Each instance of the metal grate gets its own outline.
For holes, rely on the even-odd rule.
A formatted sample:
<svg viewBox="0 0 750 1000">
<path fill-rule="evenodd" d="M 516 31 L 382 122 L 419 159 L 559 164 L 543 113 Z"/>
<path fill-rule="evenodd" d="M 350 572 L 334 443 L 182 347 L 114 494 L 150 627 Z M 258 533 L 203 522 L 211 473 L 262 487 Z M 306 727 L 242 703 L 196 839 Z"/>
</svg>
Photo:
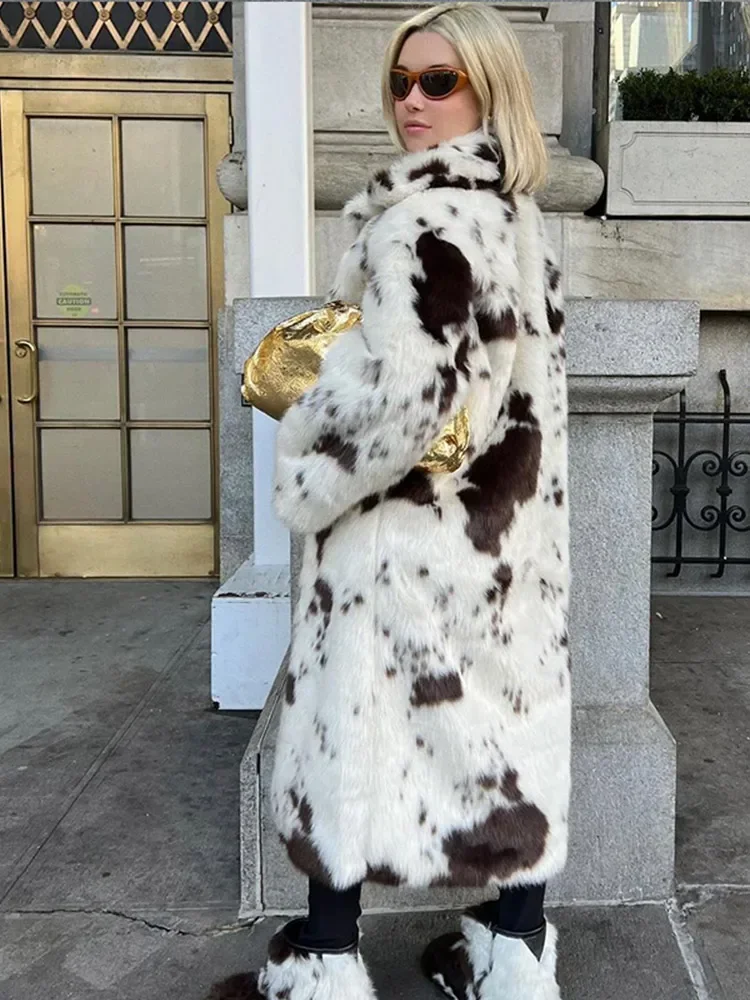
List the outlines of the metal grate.
<svg viewBox="0 0 750 1000">
<path fill-rule="evenodd" d="M 735 427 L 750 425 L 750 413 L 733 413 L 730 390 L 725 368 L 718 373 L 723 399 L 722 413 L 691 412 L 687 411 L 685 390 L 680 391 L 678 411 L 673 413 L 659 412 L 654 415 L 655 424 L 670 425 L 677 428 L 676 455 L 662 450 L 654 450 L 653 467 L 654 478 L 664 474 L 669 477 L 668 491 L 672 498 L 671 509 L 661 520 L 656 506 L 652 506 L 652 528 L 654 532 L 672 531 L 672 555 L 652 555 L 653 564 L 673 564 L 667 577 L 678 577 L 684 564 L 717 565 L 711 577 L 721 578 L 727 565 L 750 565 L 750 555 L 746 544 L 744 553 L 735 554 L 731 551 L 735 542 L 750 530 L 749 509 L 740 503 L 731 501 L 737 485 L 750 484 L 750 449 L 733 449 L 732 432 Z M 687 427 L 696 425 L 700 427 L 717 426 L 722 437 L 717 447 L 702 447 L 687 455 Z M 706 532 L 716 534 L 715 554 L 701 556 L 686 554 L 687 541 L 706 536 Z M 691 494 L 701 496 L 697 504 Z"/>
<path fill-rule="evenodd" d="M 23 50 L 160 52 L 175 54 L 231 54 L 231 2 L 0 2 L 0 48 Z"/>
</svg>

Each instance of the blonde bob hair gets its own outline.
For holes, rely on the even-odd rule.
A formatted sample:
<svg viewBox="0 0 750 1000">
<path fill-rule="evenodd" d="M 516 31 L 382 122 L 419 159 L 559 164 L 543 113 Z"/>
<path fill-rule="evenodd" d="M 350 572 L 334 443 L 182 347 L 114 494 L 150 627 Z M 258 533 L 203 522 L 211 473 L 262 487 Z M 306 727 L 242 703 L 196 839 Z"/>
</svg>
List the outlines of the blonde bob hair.
<svg viewBox="0 0 750 1000">
<path fill-rule="evenodd" d="M 382 78 L 382 103 L 389 134 L 399 148 L 406 149 L 396 127 L 394 102 L 389 83 L 390 70 L 396 65 L 406 39 L 416 32 L 427 31 L 437 33 L 454 46 L 468 77 L 479 104 L 484 132 L 497 134 L 505 159 L 504 191 L 532 193 L 546 185 L 549 166 L 549 154 L 535 114 L 530 76 L 516 35 L 506 17 L 488 3 L 441 3 L 419 12 L 400 26 L 392 37 L 385 56 Z"/>
</svg>

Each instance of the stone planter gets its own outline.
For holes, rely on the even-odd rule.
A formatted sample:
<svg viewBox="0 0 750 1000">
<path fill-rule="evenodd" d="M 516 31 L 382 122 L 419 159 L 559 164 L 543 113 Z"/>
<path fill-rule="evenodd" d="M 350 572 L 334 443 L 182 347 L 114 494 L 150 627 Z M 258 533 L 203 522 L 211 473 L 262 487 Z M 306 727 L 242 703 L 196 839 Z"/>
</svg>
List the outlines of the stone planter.
<svg viewBox="0 0 750 1000">
<path fill-rule="evenodd" d="M 603 128 L 597 138 L 597 159 L 604 169 L 607 177 L 606 213 L 613 216 L 705 217 L 750 217 L 750 123 L 643 121 L 611 121 Z"/>
</svg>

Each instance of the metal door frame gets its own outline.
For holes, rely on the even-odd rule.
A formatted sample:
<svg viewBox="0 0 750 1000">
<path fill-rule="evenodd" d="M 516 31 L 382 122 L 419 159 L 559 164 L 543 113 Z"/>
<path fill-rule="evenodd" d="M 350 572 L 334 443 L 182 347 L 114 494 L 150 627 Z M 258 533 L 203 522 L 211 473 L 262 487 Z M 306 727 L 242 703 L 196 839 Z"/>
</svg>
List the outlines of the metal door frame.
<svg viewBox="0 0 750 1000">
<path fill-rule="evenodd" d="M 10 411 L 9 354 L 9 342 L 5 291 L 6 285 L 5 276 L 4 227 L 0 217 L 0 577 L 13 576 L 15 571 L 15 560 L 12 465 Z M 2 175 L 0 171 L 0 207 L 3 202 L 3 190 Z"/>
<path fill-rule="evenodd" d="M 17 342 L 35 342 L 32 307 L 34 287 L 29 241 L 30 189 L 27 118 L 33 115 L 74 116 L 201 117 L 205 123 L 206 203 L 210 345 L 212 490 L 211 575 L 218 572 L 218 447 L 217 322 L 223 298 L 223 217 L 230 208 L 219 191 L 214 174 L 215 167 L 229 147 L 230 117 L 228 87 L 222 92 L 187 92 L 181 87 L 155 93 L 142 83 L 135 91 L 65 90 L 63 80 L 56 89 L 17 89 L 0 93 L 0 131 L 3 143 L 3 171 L 7 274 L 3 286 L 8 288 L 7 331 L 8 350 L 0 361 L 0 393 L 11 407 L 0 405 L 0 461 L 9 466 L 12 450 L 16 571 L 19 576 L 61 575 L 60 569 L 70 557 L 71 533 L 68 525 L 39 524 L 36 404 L 24 400 L 33 395 L 34 351 Z M 174 532 L 174 542 L 159 551 L 158 524 L 91 524 L 90 540 L 71 576 L 95 575 L 96 552 L 122 543 L 128 549 L 129 568 L 123 571 L 125 559 L 111 575 L 205 575 L 207 556 L 206 522 L 185 523 L 183 532 Z M 13 573 L 13 558 L 6 553 L 13 540 L 6 529 L 0 536 L 0 572 Z M 172 572 L 156 572 L 158 559 L 167 560 Z M 28 367 L 29 384 L 20 385 L 22 367 Z M 0 530 L 3 516 L 3 482 L 0 478 Z M 193 572 L 187 555 L 191 551 L 196 554 Z M 125 325 L 125 315 L 119 310 L 118 329 Z M 10 410 L 10 430 L 1 422 Z M 130 537 L 125 541 L 122 529 L 129 529 Z"/>
</svg>

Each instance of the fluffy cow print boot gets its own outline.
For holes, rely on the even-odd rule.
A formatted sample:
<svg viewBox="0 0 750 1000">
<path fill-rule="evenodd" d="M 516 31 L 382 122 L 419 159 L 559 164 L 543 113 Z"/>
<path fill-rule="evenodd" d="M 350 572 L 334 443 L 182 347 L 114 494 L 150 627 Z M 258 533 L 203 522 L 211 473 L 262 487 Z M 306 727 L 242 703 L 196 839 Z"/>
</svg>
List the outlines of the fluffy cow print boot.
<svg viewBox="0 0 750 1000">
<path fill-rule="evenodd" d="M 212 987 L 206 1000 L 375 1000 L 376 996 L 367 970 L 359 952 L 358 941 L 348 948 L 337 951 L 318 952 L 304 948 L 296 943 L 296 934 L 305 918 L 299 918 L 289 922 L 274 935 L 269 944 L 267 961 L 258 973 L 243 973 L 232 976 Z"/>
<path fill-rule="evenodd" d="M 557 929 L 547 921 L 535 932 L 520 934 L 509 934 L 482 922 L 471 909 L 461 917 L 461 932 L 443 935 L 430 943 L 424 951 L 421 962 L 423 972 L 450 1000 L 562 1000 L 556 979 Z"/>
</svg>

